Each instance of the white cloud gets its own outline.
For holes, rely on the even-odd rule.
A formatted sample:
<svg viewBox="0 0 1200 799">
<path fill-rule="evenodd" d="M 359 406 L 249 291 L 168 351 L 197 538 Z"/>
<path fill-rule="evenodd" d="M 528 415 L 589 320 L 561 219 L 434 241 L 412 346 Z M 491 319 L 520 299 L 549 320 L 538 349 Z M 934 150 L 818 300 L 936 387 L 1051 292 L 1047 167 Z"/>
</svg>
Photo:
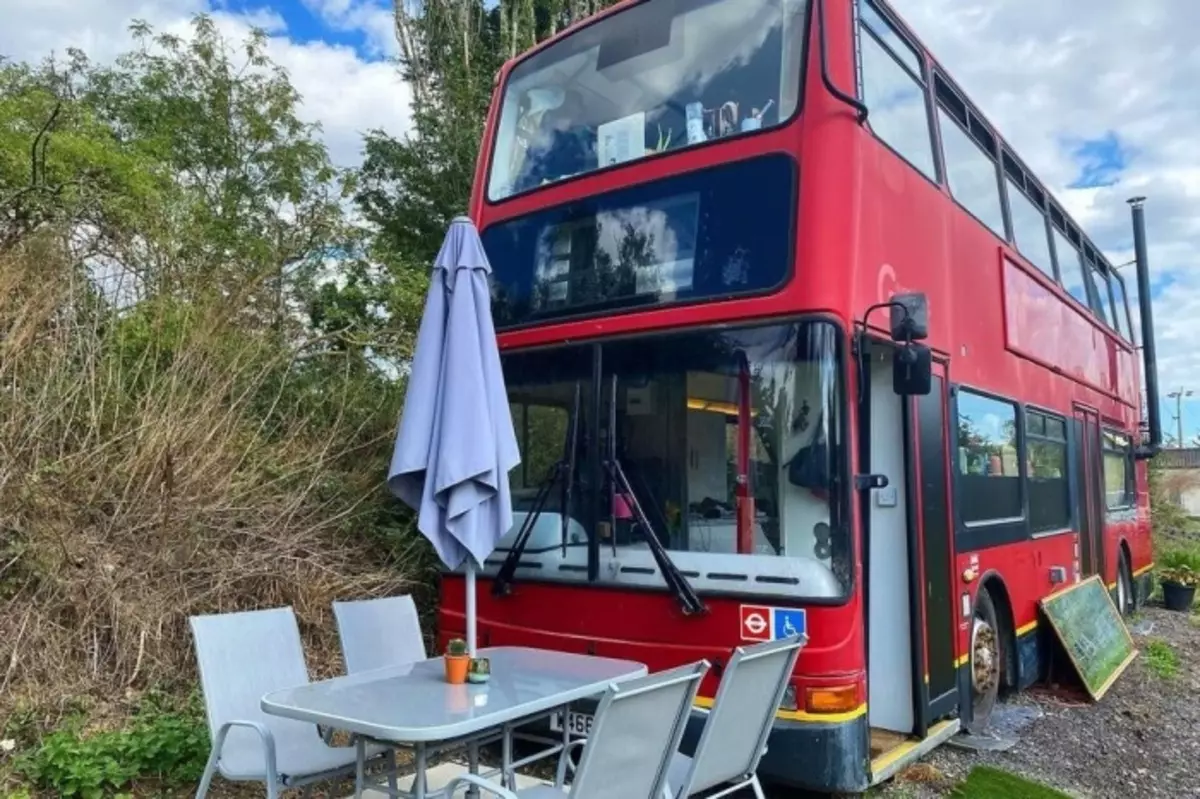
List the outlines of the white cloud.
<svg viewBox="0 0 1200 799">
<path fill-rule="evenodd" d="M 386 0 L 302 0 L 304 4 L 333 30 L 344 32 L 358 32 L 364 36 L 368 50 L 374 56 L 393 56 L 398 54 L 398 46 L 395 40 L 392 5 Z"/>
<path fill-rule="evenodd" d="M 4 0 L 3 23 L 0 27 L 0 54 L 15 60 L 40 61 L 52 53 L 62 58 L 69 47 L 78 47 L 96 62 L 109 62 L 133 44 L 127 28 L 133 19 L 143 19 L 157 30 L 187 35 L 192 14 L 210 12 L 225 35 L 239 43 L 252 26 L 262 27 L 270 34 L 268 52 L 272 59 L 286 69 L 303 99 L 299 113 L 304 120 L 322 124 L 322 135 L 337 166 L 353 166 L 361 162 L 361 136 L 367 129 L 380 128 L 400 137 L 410 129 L 410 92 L 391 62 L 365 59 L 351 47 L 320 42 L 297 42 L 288 37 L 284 20 L 278 13 L 264 7 L 245 13 L 216 9 L 205 0 Z M 348 10 L 342 16 L 347 25 L 356 20 L 375 26 L 368 38 L 380 52 L 386 50 L 381 22 L 361 3 L 346 3 Z"/>
<path fill-rule="evenodd" d="M 1154 282 L 1171 281 L 1164 295 L 1154 304 L 1162 384 L 1200 388 L 1200 283 L 1196 252 L 1200 252 L 1200 152 L 1193 141 L 1200 124 L 1200 48 L 1194 47 L 1194 32 L 1200 24 L 1200 4 L 1181 1 L 1132 3 L 1116 0 L 1012 0 L 1002 3 L 979 0 L 891 0 L 892 4 L 958 84 L 1115 264 L 1133 257 L 1128 197 L 1145 194 L 1149 252 Z M 1078 178 L 1083 164 L 1075 158 L 1071 142 L 1100 139 L 1114 131 L 1128 154 L 1125 168 L 1114 186 L 1074 190 L 1066 188 Z M 1133 290 L 1133 269 L 1122 272 Z"/>
</svg>

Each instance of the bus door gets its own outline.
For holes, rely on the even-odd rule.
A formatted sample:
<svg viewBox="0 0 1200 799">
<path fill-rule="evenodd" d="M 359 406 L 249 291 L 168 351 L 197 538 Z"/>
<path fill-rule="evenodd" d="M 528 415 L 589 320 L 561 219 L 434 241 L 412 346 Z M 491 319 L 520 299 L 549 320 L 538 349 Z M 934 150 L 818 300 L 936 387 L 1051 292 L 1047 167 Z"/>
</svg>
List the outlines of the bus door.
<svg viewBox="0 0 1200 799">
<path fill-rule="evenodd" d="M 934 361 L 930 394 L 913 398 L 906 419 L 909 482 L 915 510 L 910 527 L 910 551 L 915 553 L 912 605 L 914 616 L 922 620 L 920 628 L 924 644 L 912 648 L 917 704 L 916 733 L 923 737 L 934 721 L 952 714 L 958 707 L 958 686 L 955 662 L 955 604 L 952 589 L 954 555 L 948 486 L 949 462 L 946 364 Z"/>
<path fill-rule="evenodd" d="M 1078 481 L 1075 492 L 1075 510 L 1078 522 L 1082 577 L 1104 573 L 1103 529 L 1105 514 L 1103 466 L 1099 418 L 1096 410 L 1076 405 L 1073 425 L 1075 464 Z"/>
<path fill-rule="evenodd" d="M 865 454 L 870 472 L 887 478 L 888 486 L 870 491 L 863 504 L 868 530 L 865 551 L 868 676 L 868 710 L 872 739 L 872 757 L 887 746 L 891 735 L 925 737 L 933 721 L 952 714 L 957 702 L 957 682 L 954 663 L 955 609 L 950 585 L 953 555 L 947 484 L 947 385 L 945 364 L 934 362 L 930 395 L 900 398 L 893 391 L 890 350 L 877 344 L 871 351 L 869 381 L 859 413 Z"/>
</svg>

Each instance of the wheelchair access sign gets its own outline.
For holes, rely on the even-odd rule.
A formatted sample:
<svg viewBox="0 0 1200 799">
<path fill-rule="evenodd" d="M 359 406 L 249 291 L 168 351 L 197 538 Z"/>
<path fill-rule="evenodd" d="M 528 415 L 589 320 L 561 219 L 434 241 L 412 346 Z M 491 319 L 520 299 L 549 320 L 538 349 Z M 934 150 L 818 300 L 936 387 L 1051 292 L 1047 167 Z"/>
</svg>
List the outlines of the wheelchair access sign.
<svg viewBox="0 0 1200 799">
<path fill-rule="evenodd" d="M 752 605 L 740 605 L 740 636 L 743 641 L 760 642 L 784 638 L 798 634 L 803 636 L 807 635 L 805 609 Z"/>
</svg>

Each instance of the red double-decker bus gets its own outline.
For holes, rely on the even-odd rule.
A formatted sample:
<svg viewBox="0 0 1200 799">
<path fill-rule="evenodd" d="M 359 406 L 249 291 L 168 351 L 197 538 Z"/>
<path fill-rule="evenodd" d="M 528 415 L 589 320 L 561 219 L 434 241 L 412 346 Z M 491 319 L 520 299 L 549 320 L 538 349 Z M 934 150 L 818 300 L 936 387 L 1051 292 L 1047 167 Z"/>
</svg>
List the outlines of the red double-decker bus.
<svg viewBox="0 0 1200 799">
<path fill-rule="evenodd" d="M 1143 435 L 1136 337 L 1124 279 L 892 11 L 875 0 L 629 0 L 511 61 L 498 77 L 470 207 L 494 269 L 494 314 L 523 463 L 512 475 L 516 524 L 480 576 L 478 609 L 480 645 L 521 644 L 636 659 L 657 670 L 704 657 L 714 664 L 694 718 L 698 729 L 732 647 L 797 631 L 808 635 L 760 770 L 765 779 L 819 790 L 862 791 L 960 730 L 983 727 L 1000 691 L 1026 687 L 1043 673 L 1051 641 L 1038 623 L 1037 600 L 1091 574 L 1100 574 L 1125 612 L 1147 594 L 1151 559 L 1145 459 L 1161 441 L 1141 201 L 1133 207 L 1149 430 Z M 461 576 L 447 573 L 440 598 L 442 639 L 464 630 Z M 557 722 L 585 731 L 587 707 Z"/>
</svg>

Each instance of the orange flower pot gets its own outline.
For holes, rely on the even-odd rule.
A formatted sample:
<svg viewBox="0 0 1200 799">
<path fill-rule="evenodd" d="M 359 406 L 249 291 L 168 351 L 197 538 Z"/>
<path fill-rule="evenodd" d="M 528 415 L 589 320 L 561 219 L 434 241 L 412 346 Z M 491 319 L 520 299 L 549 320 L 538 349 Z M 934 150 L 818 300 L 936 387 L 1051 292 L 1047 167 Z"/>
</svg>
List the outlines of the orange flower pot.
<svg viewBox="0 0 1200 799">
<path fill-rule="evenodd" d="M 455 684 L 461 684 L 465 683 L 470 661 L 470 657 L 466 655 L 457 656 L 455 655 L 444 655 L 445 678 L 448 683 Z"/>
</svg>

